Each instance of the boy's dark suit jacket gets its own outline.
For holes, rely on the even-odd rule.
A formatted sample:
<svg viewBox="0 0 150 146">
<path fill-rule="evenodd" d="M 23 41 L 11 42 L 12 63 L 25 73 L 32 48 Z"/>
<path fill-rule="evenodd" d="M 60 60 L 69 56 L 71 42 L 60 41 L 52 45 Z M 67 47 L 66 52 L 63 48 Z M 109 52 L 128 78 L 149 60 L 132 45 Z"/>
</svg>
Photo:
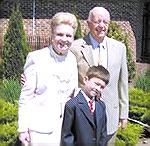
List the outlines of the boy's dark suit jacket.
<svg viewBox="0 0 150 146">
<path fill-rule="evenodd" d="M 75 97 L 66 102 L 64 116 L 62 128 L 61 139 L 61 146 L 106 146 L 106 137 L 107 133 L 106 122 L 106 117 L 105 106 L 103 102 L 98 100 L 96 100 L 95 105 L 95 116 L 90 113 L 89 107 L 87 102 L 85 98 L 81 92 L 79 92 L 79 94 Z"/>
</svg>

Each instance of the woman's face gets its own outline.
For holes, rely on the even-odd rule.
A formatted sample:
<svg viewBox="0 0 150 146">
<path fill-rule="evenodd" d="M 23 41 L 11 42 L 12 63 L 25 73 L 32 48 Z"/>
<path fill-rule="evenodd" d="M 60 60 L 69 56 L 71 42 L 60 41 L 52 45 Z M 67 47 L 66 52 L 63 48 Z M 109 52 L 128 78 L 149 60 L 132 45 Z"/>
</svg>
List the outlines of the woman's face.
<svg viewBox="0 0 150 146">
<path fill-rule="evenodd" d="M 57 25 L 54 29 L 52 35 L 52 45 L 54 49 L 58 54 L 62 55 L 66 54 L 71 45 L 74 40 L 74 30 L 70 25 L 66 24 L 59 24 L 61 25 Z"/>
</svg>

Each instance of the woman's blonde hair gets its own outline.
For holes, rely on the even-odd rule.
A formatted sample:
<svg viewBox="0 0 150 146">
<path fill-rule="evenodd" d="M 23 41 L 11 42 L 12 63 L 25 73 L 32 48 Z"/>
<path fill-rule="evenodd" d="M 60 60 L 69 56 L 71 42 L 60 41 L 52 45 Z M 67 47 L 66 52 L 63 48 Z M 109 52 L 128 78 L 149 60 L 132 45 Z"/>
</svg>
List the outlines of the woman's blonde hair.
<svg viewBox="0 0 150 146">
<path fill-rule="evenodd" d="M 51 25 L 52 33 L 54 29 L 57 25 L 62 24 L 67 24 L 71 26 L 74 30 L 74 36 L 77 28 L 78 23 L 77 25 L 77 20 L 75 15 L 68 12 L 59 12 L 55 14 L 52 18 L 51 23 Z"/>
</svg>

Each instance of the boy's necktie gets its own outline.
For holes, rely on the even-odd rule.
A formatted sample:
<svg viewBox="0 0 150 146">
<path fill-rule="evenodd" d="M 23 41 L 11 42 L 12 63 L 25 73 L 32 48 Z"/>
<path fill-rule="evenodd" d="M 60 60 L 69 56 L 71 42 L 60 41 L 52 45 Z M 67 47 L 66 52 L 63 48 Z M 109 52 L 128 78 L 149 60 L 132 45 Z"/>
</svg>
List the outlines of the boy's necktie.
<svg viewBox="0 0 150 146">
<path fill-rule="evenodd" d="M 93 101 L 94 100 L 90 99 L 89 104 L 90 112 L 93 113 Z"/>
</svg>

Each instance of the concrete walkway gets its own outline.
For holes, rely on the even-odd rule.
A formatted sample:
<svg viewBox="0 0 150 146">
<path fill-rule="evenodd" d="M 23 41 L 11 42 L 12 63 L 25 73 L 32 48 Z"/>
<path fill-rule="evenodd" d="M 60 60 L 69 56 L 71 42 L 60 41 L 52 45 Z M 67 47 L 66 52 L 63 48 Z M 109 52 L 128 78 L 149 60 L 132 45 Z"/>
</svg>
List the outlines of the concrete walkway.
<svg viewBox="0 0 150 146">
<path fill-rule="evenodd" d="M 135 146 L 150 146 L 150 138 L 143 138 L 145 139 L 141 139 L 140 142 Z"/>
</svg>

